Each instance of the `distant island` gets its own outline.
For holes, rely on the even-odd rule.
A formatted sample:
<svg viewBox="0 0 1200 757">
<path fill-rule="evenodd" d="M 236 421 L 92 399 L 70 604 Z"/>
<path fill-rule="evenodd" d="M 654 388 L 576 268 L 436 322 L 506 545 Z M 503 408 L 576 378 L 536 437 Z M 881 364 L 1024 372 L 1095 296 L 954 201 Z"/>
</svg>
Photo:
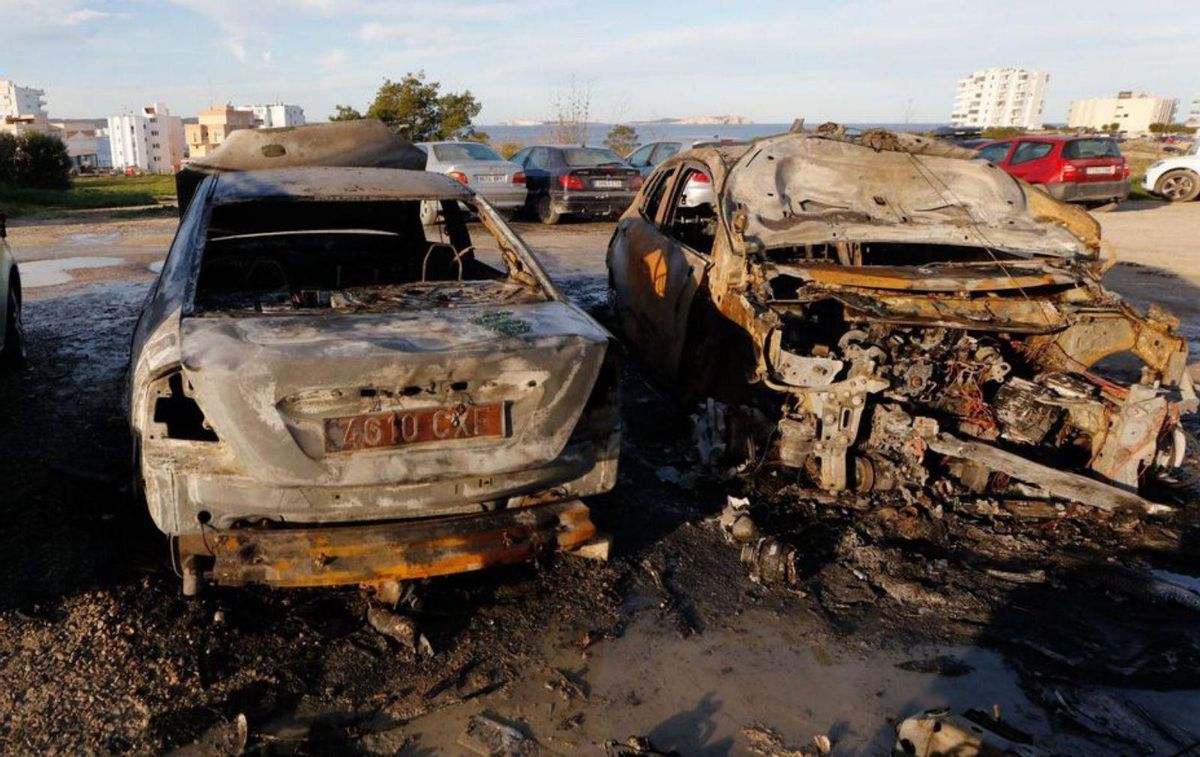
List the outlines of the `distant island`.
<svg viewBox="0 0 1200 757">
<path fill-rule="evenodd" d="M 690 125 L 745 125 L 754 124 L 753 120 L 741 115 L 716 115 L 714 116 L 698 116 L 678 118 L 665 118 L 642 121 L 633 121 L 632 124 L 667 124 Z"/>
</svg>

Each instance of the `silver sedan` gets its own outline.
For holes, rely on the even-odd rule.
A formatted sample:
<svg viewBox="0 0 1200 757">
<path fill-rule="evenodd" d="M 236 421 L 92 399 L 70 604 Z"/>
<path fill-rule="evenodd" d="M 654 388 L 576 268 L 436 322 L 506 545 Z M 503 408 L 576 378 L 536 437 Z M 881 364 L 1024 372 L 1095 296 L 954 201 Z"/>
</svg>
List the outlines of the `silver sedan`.
<svg viewBox="0 0 1200 757">
<path fill-rule="evenodd" d="M 426 170 L 446 175 L 467 186 L 503 213 L 514 214 L 524 206 L 527 193 L 526 178 L 520 166 L 504 159 L 490 147 L 482 143 L 445 141 L 420 143 L 416 146 L 427 154 Z M 430 203 L 422 208 L 422 222 L 430 226 L 437 221 L 437 205 Z"/>
</svg>

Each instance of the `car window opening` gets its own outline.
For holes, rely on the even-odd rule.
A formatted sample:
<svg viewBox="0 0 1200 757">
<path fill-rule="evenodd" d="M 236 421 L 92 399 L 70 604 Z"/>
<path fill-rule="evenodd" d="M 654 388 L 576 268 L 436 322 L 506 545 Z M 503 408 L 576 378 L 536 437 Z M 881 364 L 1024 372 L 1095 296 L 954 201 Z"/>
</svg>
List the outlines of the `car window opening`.
<svg viewBox="0 0 1200 757">
<path fill-rule="evenodd" d="M 717 216 L 713 206 L 713 191 L 711 179 L 707 173 L 696 169 L 689 169 L 682 175 L 679 194 L 669 222 L 667 233 L 686 246 L 702 254 L 711 254 L 717 227 Z"/>
<path fill-rule="evenodd" d="M 192 313 L 216 312 L 250 314 L 287 313 L 297 311 L 373 312 L 411 308 L 450 307 L 493 302 L 514 303 L 545 300 L 545 296 L 524 277 L 513 276 L 495 238 L 480 226 L 478 247 L 473 243 L 464 212 L 456 200 L 440 201 L 442 222 L 433 228 L 421 225 L 419 200 L 356 201 L 307 201 L 299 213 L 297 200 L 218 204 L 212 212 L 201 259 Z"/>
</svg>

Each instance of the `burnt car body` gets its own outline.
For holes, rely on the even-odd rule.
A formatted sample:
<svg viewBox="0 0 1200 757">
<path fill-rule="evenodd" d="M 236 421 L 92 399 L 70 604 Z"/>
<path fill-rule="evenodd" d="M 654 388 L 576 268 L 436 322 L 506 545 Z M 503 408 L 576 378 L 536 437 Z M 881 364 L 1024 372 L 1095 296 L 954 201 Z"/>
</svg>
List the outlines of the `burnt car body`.
<svg viewBox="0 0 1200 757">
<path fill-rule="evenodd" d="M 279 157 L 321 140 L 319 126 L 226 143 L 219 167 L 195 167 L 178 232 L 136 327 L 131 358 L 129 416 L 145 503 L 156 526 L 170 536 L 190 594 L 204 583 L 309 586 L 355 583 L 381 585 L 526 559 L 543 550 L 581 547 L 596 534 L 581 497 L 607 491 L 615 481 L 619 431 L 615 375 L 607 332 L 557 290 L 522 242 L 487 203 L 453 179 L 419 170 L 360 167 L 299 167 L 238 171 L 231 167 L 260 154 L 261 140 L 280 144 Z M 444 221 L 434 228 L 421 225 L 421 202 L 440 202 Z M 482 226 L 467 225 L 462 205 L 477 213 Z M 391 141 L 391 134 L 366 131 L 359 139 Z"/>
<path fill-rule="evenodd" d="M 936 473 L 977 493 L 1015 481 L 1042 494 L 1111 509 L 1161 510 L 1137 491 L 1149 475 L 1168 474 L 1182 463 L 1188 440 L 1178 421 L 1197 406 L 1177 319 L 1156 308 L 1143 315 L 1102 287 L 1099 227 L 1087 213 L 1059 202 L 951 145 L 912 135 L 870 131 L 857 138 L 788 133 L 744 147 L 697 149 L 660 165 L 616 227 L 607 258 L 617 323 L 655 377 L 688 405 L 712 397 L 729 409 L 721 421 L 730 449 L 773 458 L 825 489 L 892 490 L 922 485 Z M 1131 382 L 1120 383 L 1091 370 L 1100 360 L 1128 353 L 1141 363 Z M 680 201 L 697 171 L 711 179 L 716 204 L 698 208 Z"/>
</svg>

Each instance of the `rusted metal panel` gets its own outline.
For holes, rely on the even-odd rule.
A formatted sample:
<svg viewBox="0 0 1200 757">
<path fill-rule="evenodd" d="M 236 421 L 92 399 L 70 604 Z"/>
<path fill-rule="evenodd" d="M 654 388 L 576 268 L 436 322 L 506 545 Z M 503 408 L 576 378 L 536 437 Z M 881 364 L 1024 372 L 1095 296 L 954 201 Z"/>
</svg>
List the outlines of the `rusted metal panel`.
<svg viewBox="0 0 1200 757">
<path fill-rule="evenodd" d="M 801 265 L 777 265 L 773 268 L 780 273 L 793 275 L 804 281 L 825 285 L 923 292 L 979 292 L 1016 290 L 1046 286 L 1070 286 L 1078 283 L 1080 276 L 1076 273 L 1035 264 L 1005 263 L 911 266 L 846 266 L 834 263 L 810 263 Z"/>
<path fill-rule="evenodd" d="M 206 579 L 221 585 L 263 584 L 275 587 L 310 587 L 412 580 L 483 569 L 492 566 L 526 561 L 543 552 L 581 548 L 597 535 L 586 504 L 575 501 L 463 517 L 339 527 L 246 529 L 179 536 L 178 549 L 183 562 L 211 564 L 202 568 Z"/>
</svg>

